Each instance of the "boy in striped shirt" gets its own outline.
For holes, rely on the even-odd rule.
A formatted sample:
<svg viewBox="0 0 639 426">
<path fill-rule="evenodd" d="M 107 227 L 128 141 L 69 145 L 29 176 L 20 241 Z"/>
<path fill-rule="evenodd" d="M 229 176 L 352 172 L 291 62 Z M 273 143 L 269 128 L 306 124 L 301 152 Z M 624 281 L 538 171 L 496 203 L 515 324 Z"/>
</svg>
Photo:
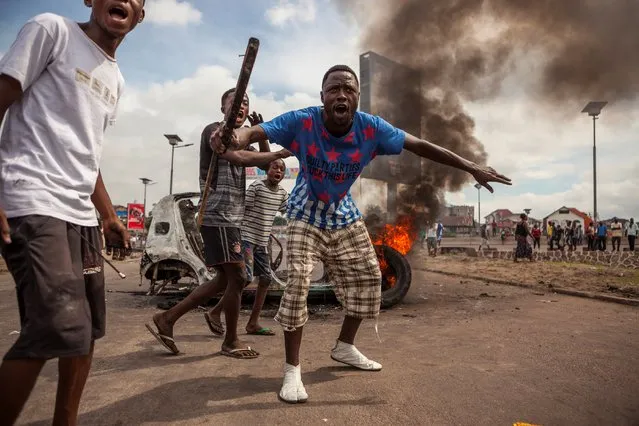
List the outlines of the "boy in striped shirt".
<svg viewBox="0 0 639 426">
<path fill-rule="evenodd" d="M 247 333 L 251 335 L 266 335 L 271 336 L 276 334 L 269 328 L 259 326 L 259 318 L 262 307 L 265 301 L 268 289 L 271 283 L 271 273 L 268 249 L 268 243 L 275 217 L 278 212 L 285 214 L 288 200 L 288 192 L 279 185 L 284 176 L 286 168 L 284 160 L 279 159 L 271 162 L 267 167 L 267 179 L 254 181 L 247 190 L 246 194 L 244 215 L 241 228 L 242 240 L 242 251 L 247 273 L 247 285 L 251 283 L 256 276 L 258 280 L 258 286 L 251 315 L 246 326 Z M 219 302 L 209 313 L 209 318 L 221 325 L 222 304 Z"/>
</svg>

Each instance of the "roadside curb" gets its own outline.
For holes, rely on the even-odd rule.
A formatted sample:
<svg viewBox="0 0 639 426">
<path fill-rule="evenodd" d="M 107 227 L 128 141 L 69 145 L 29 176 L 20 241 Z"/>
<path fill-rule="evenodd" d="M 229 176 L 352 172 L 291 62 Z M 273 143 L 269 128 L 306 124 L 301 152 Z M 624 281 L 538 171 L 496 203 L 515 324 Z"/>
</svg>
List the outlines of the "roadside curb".
<svg viewBox="0 0 639 426">
<path fill-rule="evenodd" d="M 608 302 L 632 306 L 639 306 L 639 299 L 612 296 L 589 292 L 562 288 L 553 286 L 548 288 L 546 290 L 559 294 L 592 299 Z M 517 287 L 529 289 L 534 289 L 541 290 L 538 286 L 511 281 L 464 274 L 456 273 L 421 267 L 422 268 L 413 268 L 416 270 L 463 278 Z"/>
</svg>

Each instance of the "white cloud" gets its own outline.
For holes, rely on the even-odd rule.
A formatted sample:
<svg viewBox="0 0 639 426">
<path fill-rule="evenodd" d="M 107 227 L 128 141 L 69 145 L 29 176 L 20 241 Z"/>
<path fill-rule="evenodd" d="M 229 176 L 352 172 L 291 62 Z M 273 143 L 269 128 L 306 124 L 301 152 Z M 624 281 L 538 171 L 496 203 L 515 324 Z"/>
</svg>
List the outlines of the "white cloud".
<svg viewBox="0 0 639 426">
<path fill-rule="evenodd" d="M 102 169 L 105 181 L 115 204 L 124 204 L 135 199 L 142 201 L 142 185 L 137 178 L 146 177 L 159 183 L 148 187 L 147 202 L 148 207 L 168 193 L 169 185 L 171 149 L 163 134 L 170 133 L 178 134 L 187 144 L 193 142 L 194 146 L 175 150 L 173 192 L 198 191 L 199 147 L 201 131 L 210 123 L 221 119 L 220 102 L 221 93 L 236 84 L 236 77 L 228 70 L 219 66 L 204 66 L 197 69 L 193 75 L 183 79 L 151 85 L 147 90 L 130 89 L 123 94 L 116 125 L 108 130 L 102 163 Z M 305 107 L 314 102 L 306 93 L 292 93 L 277 101 L 272 93 L 258 96 L 249 88 L 251 110 L 259 111 L 267 119 L 289 110 Z M 296 166 L 296 160 L 289 159 L 288 165 Z"/>
<path fill-rule="evenodd" d="M 149 0 L 146 5 L 146 22 L 154 23 L 160 25 L 165 25 L 182 26 L 191 23 L 201 23 L 202 13 L 190 3 L 186 1 L 174 0 Z"/>
<path fill-rule="evenodd" d="M 528 169 L 523 171 L 523 175 L 527 178 L 533 180 L 546 180 L 568 175 L 574 173 L 576 167 L 572 164 L 568 164 L 554 163 L 553 164 L 535 165 Z"/>
<path fill-rule="evenodd" d="M 268 9 L 265 13 L 267 20 L 271 25 L 283 27 L 287 22 L 314 22 L 316 17 L 316 7 L 315 0 L 279 0 L 277 4 Z"/>
</svg>

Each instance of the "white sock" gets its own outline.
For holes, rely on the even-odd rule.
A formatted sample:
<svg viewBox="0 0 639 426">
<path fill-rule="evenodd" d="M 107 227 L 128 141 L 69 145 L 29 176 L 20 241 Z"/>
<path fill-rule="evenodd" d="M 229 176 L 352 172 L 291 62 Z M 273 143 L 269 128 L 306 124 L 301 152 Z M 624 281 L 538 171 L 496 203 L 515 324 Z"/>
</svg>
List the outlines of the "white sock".
<svg viewBox="0 0 639 426">
<path fill-rule="evenodd" d="M 288 402 L 292 402 L 305 401 L 308 397 L 301 379 L 301 369 L 300 365 L 296 366 L 286 363 L 284 367 L 284 378 L 282 387 L 279 396 L 284 400 Z"/>
</svg>

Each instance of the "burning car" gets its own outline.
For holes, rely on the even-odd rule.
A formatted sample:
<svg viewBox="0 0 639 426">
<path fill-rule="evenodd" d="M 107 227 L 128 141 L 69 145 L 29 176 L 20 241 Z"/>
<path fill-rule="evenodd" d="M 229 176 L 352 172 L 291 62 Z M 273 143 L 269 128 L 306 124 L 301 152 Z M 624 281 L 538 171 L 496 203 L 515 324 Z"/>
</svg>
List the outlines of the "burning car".
<svg viewBox="0 0 639 426">
<path fill-rule="evenodd" d="M 149 282 L 148 294 L 158 294 L 168 287 L 176 287 L 189 290 L 214 278 L 216 272 L 207 268 L 203 259 L 203 241 L 197 227 L 196 216 L 199 193 L 190 192 L 164 196 L 154 207 L 151 213 L 152 218 L 148 231 L 145 248 L 140 261 L 140 286 L 145 277 Z M 403 233 L 401 226 L 396 229 L 389 226 L 388 230 L 373 240 L 382 272 L 382 308 L 389 308 L 400 302 L 408 292 L 412 279 L 411 268 L 404 255 L 410 250 L 409 237 Z M 269 241 L 269 251 L 273 281 L 268 296 L 281 296 L 286 285 L 287 272 L 283 264 L 285 253 L 286 241 L 271 235 Z M 310 294 L 331 294 L 332 290 L 328 277 L 321 264 L 318 264 L 313 273 Z"/>
</svg>

